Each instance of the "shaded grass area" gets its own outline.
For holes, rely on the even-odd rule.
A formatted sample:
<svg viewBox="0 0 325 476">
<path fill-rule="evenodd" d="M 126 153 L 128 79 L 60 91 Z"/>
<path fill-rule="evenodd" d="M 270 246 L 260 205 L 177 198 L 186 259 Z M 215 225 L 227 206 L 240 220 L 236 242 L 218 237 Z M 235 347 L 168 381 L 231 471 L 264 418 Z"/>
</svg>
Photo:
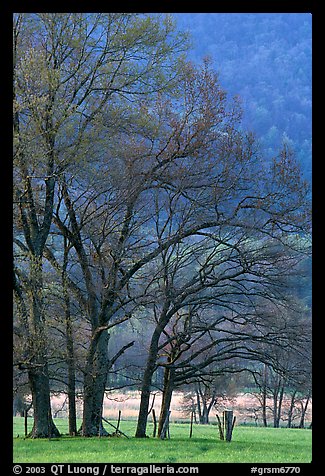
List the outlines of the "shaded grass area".
<svg viewBox="0 0 325 476">
<path fill-rule="evenodd" d="M 131 421 L 122 421 L 120 429 L 130 437 L 129 440 L 123 437 L 97 438 L 70 437 L 63 434 L 67 432 L 67 421 L 63 419 L 56 419 L 55 423 L 63 436 L 57 439 L 32 440 L 23 438 L 24 430 L 23 418 L 16 417 L 14 420 L 13 441 L 14 462 L 39 463 L 187 463 L 245 462 L 250 463 L 291 463 L 310 462 L 312 458 L 311 453 L 311 430 L 298 429 L 247 427 L 235 426 L 232 443 L 219 440 L 218 430 L 216 425 L 193 425 L 193 437 L 189 440 L 189 425 L 183 424 L 171 424 L 170 429 L 171 439 L 162 441 L 154 438 L 138 439 L 134 438 L 136 423 Z M 147 434 L 152 435 L 152 427 L 149 423 Z M 32 425 L 32 419 L 28 419 L 30 430 Z"/>
</svg>

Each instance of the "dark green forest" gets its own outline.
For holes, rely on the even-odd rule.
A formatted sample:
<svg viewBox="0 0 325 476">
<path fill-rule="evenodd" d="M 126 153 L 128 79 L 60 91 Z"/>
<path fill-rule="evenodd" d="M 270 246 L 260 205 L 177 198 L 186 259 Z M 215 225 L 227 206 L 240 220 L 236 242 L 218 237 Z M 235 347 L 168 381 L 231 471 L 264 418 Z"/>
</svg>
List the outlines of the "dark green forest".
<svg viewBox="0 0 325 476">
<path fill-rule="evenodd" d="M 227 90 L 229 95 L 239 95 L 242 101 L 244 111 L 243 126 L 255 131 L 267 156 L 272 157 L 283 141 L 287 142 L 294 150 L 307 179 L 311 181 L 311 144 L 312 46 L 312 15 L 300 13 L 237 13 L 181 13 L 175 15 L 179 28 L 190 31 L 192 42 L 191 59 L 196 62 L 204 56 L 210 56 L 214 66 L 218 72 L 221 84 Z"/>
</svg>

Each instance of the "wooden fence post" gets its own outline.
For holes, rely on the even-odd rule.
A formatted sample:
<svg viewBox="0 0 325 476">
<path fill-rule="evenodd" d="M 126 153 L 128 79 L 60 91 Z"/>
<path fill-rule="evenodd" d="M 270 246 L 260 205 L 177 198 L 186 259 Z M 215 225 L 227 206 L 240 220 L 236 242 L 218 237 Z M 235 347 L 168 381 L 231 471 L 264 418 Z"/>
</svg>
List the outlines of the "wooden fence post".
<svg viewBox="0 0 325 476">
<path fill-rule="evenodd" d="M 119 410 L 118 419 L 117 423 L 117 427 L 116 431 L 119 431 L 119 428 L 121 416 L 121 410 Z"/>
<path fill-rule="evenodd" d="M 225 440 L 228 442 L 230 442 L 232 438 L 232 435 L 236 419 L 236 415 L 234 418 L 233 415 L 233 411 L 228 410 L 224 410 L 222 416 L 222 423 L 218 414 L 216 414 L 218 425 L 219 431 L 219 435 L 221 440 Z"/>
<path fill-rule="evenodd" d="M 157 421 L 155 412 L 154 408 L 152 408 L 152 412 L 153 424 L 154 425 L 153 430 L 153 436 L 155 439 L 156 435 L 157 425 Z"/>
<path fill-rule="evenodd" d="M 227 410 L 226 409 L 223 413 L 224 429 L 225 438 L 227 442 L 230 442 L 232 438 L 232 434 L 234 426 L 235 420 L 235 418 L 233 418 L 233 411 Z"/>
<path fill-rule="evenodd" d="M 218 423 L 219 433 L 220 440 L 224 440 L 223 426 L 221 422 L 220 418 L 218 414 L 216 414 L 217 419 Z"/>
<path fill-rule="evenodd" d="M 190 433 L 189 438 L 193 437 L 192 436 L 193 422 L 193 417 L 194 413 L 192 410 L 191 414 L 190 429 Z"/>
</svg>

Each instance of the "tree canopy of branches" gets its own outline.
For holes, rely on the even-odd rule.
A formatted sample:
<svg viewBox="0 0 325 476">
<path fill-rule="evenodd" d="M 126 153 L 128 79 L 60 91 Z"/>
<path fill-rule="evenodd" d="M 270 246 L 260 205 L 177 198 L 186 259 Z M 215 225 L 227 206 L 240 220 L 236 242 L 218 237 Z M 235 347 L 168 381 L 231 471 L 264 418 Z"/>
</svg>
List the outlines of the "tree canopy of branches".
<svg viewBox="0 0 325 476">
<path fill-rule="evenodd" d="M 72 173 L 71 166 L 84 161 L 87 156 L 98 161 L 99 139 L 104 131 L 123 126 L 129 113 L 127 103 L 136 96 L 156 93 L 162 89 L 171 87 L 178 69 L 178 52 L 183 49 L 184 39 L 174 33 L 174 28 L 168 16 L 161 20 L 146 15 L 128 14 L 18 14 L 14 16 L 14 166 L 15 242 L 28 264 L 23 268 L 15 264 L 15 296 L 19 305 L 20 327 L 24 335 L 24 364 L 28 369 L 33 398 L 35 420 L 32 436 L 48 436 L 49 427 L 54 435 L 58 434 L 51 420 L 48 373 L 46 357 L 46 336 L 43 300 L 43 282 L 42 263 L 51 229 L 54 211 L 58 208 L 60 200 L 56 195 L 59 189 L 64 195 L 67 208 L 69 203 L 66 174 Z M 91 313 L 95 312 L 94 292 L 89 288 Z M 76 235 L 73 245 L 82 258 L 82 251 Z M 70 208 L 70 219 L 73 223 L 72 213 Z"/>
<path fill-rule="evenodd" d="M 153 373 L 162 365 L 181 383 L 195 377 L 209 364 L 237 357 L 257 358 L 262 351 L 249 343 L 273 344 L 275 337 L 285 345 L 286 339 L 281 326 L 272 334 L 263 332 L 267 317 L 260 311 L 269 302 L 284 301 L 287 281 L 308 251 L 309 216 L 308 205 L 308 188 L 288 147 L 284 146 L 272 163 L 264 162 L 253 135 L 240 129 L 241 110 L 238 99 L 229 100 L 208 60 L 198 67 L 186 61 L 181 54 L 186 47 L 186 38 L 177 33 L 169 16 L 112 13 L 108 14 L 19 14 L 14 17 L 14 212 L 15 240 L 14 289 L 16 308 L 16 334 L 20 347 L 17 365 L 27 370 L 33 400 L 34 418 L 33 438 L 59 434 L 51 418 L 49 360 L 49 308 L 45 295 L 46 269 L 51 268 L 60 278 L 56 284 L 62 289 L 69 376 L 70 400 L 73 399 L 75 366 L 73 322 L 70 311 L 75 300 L 80 307 L 79 322 L 83 321 L 87 329 L 84 337 L 83 400 L 82 435 L 91 436 L 104 432 L 101 422 L 103 401 L 109 369 L 135 342 L 131 340 L 115 345 L 126 321 L 147 319 L 154 324 L 142 381 L 141 400 L 136 436 L 144 438 Z M 115 352 L 110 358 L 108 349 L 114 338 Z M 167 351 L 169 362 L 161 360 L 161 354 Z"/>
</svg>

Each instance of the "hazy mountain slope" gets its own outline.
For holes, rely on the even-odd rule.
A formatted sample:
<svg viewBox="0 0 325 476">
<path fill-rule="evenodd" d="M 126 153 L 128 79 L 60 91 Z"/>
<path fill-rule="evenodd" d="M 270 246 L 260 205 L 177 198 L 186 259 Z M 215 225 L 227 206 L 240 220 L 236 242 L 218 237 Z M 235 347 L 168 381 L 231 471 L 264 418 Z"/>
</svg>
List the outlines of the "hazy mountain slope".
<svg viewBox="0 0 325 476">
<path fill-rule="evenodd" d="M 203 56 L 210 55 L 220 75 L 221 84 L 232 95 L 237 94 L 241 96 L 245 112 L 244 125 L 254 130 L 260 138 L 265 151 L 270 155 L 274 154 L 284 139 L 292 145 L 302 165 L 306 178 L 311 179 L 311 15 L 299 13 L 276 14 L 246 13 L 180 13 L 174 14 L 179 28 L 191 31 L 193 41 L 192 60 L 199 61 Z"/>
</svg>

